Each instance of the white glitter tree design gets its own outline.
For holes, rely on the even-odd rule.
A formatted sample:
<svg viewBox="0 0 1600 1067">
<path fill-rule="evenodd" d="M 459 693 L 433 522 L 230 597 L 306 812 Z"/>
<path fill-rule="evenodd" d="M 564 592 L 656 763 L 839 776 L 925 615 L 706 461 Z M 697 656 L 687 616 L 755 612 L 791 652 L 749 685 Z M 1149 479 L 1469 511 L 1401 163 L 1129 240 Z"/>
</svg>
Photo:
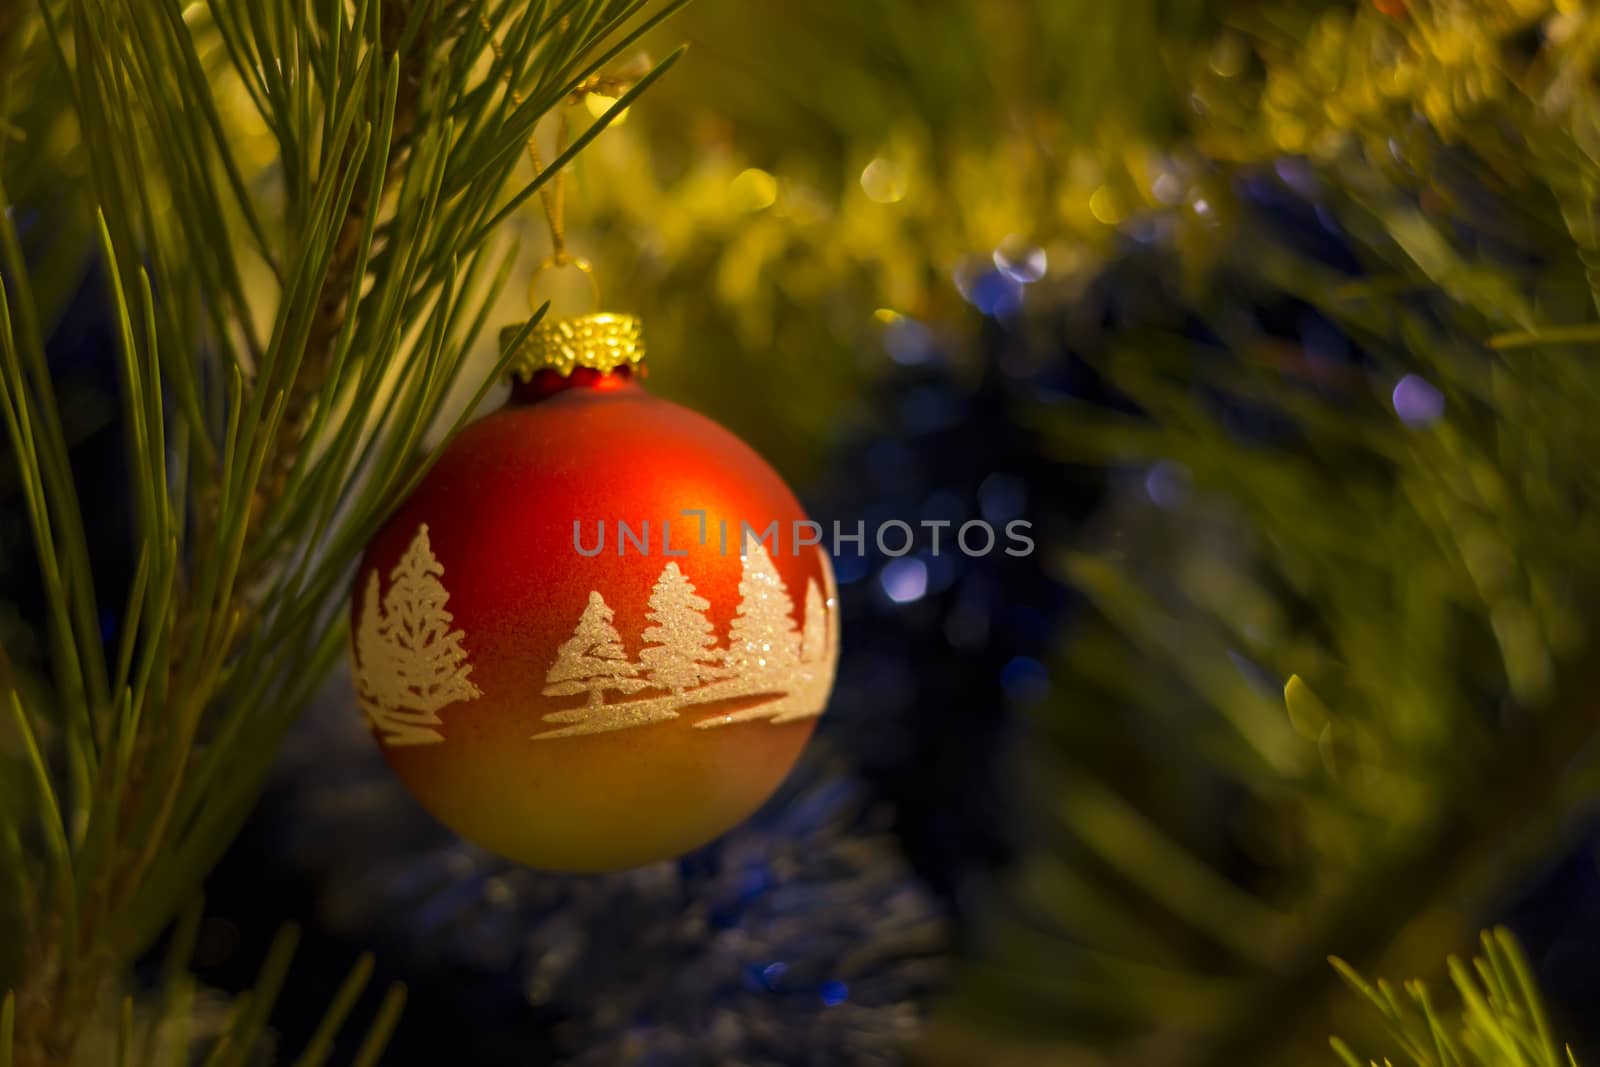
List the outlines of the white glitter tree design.
<svg viewBox="0 0 1600 1067">
<path fill-rule="evenodd" d="M 696 594 L 695 588 L 674 561 L 664 568 L 650 596 L 647 618 L 653 624 L 644 631 L 642 637 L 646 644 L 639 657 L 651 684 L 681 696 L 685 690 L 723 675 L 718 666 L 723 658 L 723 652 L 715 647 L 717 639 L 707 613 L 710 603 Z"/>
<path fill-rule="evenodd" d="M 773 698 L 740 710 L 712 716 L 695 723 L 696 729 L 710 729 L 758 720 L 778 724 L 810 719 L 822 713 L 830 690 L 837 653 L 831 616 L 836 604 L 831 573 L 825 557 L 821 561 L 828 588 L 826 596 L 814 580 L 808 581 L 804 630 L 796 631 L 789 594 L 764 547 L 758 543 L 749 547 L 740 584 L 741 600 L 730 632 L 729 669 L 733 683 L 716 683 L 692 695 L 707 694 L 707 698 L 745 694 L 774 693 Z M 723 692 L 727 685 L 737 686 L 736 691 Z"/>
<path fill-rule="evenodd" d="M 556 659 L 547 673 L 544 696 L 587 694 L 589 707 L 598 707 L 603 703 L 605 691 L 634 692 L 650 684 L 637 677 L 640 668 L 628 658 L 619 634 L 612 623 L 614 614 L 598 591 L 592 591 L 572 637 L 558 647 Z"/>
<path fill-rule="evenodd" d="M 803 663 L 812 664 L 823 660 L 829 655 L 829 640 L 827 610 L 823 595 L 815 580 L 808 579 L 807 586 L 804 621 L 801 640 L 800 659 Z"/>
<path fill-rule="evenodd" d="M 764 544 L 755 542 L 747 545 L 739 588 L 740 601 L 730 629 L 730 642 L 726 659 L 729 675 L 751 679 L 756 686 L 766 679 L 783 679 L 800 662 L 800 636 L 794 621 L 792 600 Z"/>
<path fill-rule="evenodd" d="M 585 705 L 544 714 L 545 722 L 569 724 L 533 735 L 543 740 L 606 732 L 677 718 L 684 709 L 736 700 L 745 706 L 694 722 L 698 730 L 756 721 L 787 723 L 820 716 L 825 706 L 837 658 L 836 593 L 826 557 L 819 556 L 826 588 L 808 581 L 803 632 L 796 624 L 792 599 L 765 545 L 752 541 L 743 557 L 738 603 L 729 633 L 729 648 L 721 650 L 707 613 L 710 607 L 675 561 L 666 565 L 650 595 L 639 663 L 630 661 L 613 622 L 614 614 L 598 591 L 594 591 L 572 637 L 559 647 L 543 691 L 546 696 L 588 696 Z M 654 693 L 606 703 L 605 690 L 634 694 L 643 688 Z"/>
<path fill-rule="evenodd" d="M 364 590 L 360 622 L 354 639 L 358 696 L 368 719 L 386 745 L 411 745 L 443 742 L 438 712 L 449 704 L 478 698 L 483 694 L 470 679 L 471 668 L 462 630 L 450 628 L 454 616 L 445 608 L 450 596 L 442 581 L 444 569 L 432 550 L 426 524 L 422 524 L 390 574 L 390 586 L 380 605 L 378 572 L 371 572 Z"/>
</svg>

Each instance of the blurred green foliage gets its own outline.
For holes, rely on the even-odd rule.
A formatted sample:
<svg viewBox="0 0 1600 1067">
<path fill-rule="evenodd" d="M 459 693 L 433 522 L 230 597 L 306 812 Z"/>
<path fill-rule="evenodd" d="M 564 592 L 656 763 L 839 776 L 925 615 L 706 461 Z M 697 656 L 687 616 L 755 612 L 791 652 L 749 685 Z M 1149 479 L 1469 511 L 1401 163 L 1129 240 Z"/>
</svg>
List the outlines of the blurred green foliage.
<svg viewBox="0 0 1600 1067">
<path fill-rule="evenodd" d="M 1062 558 L 1063 573 L 1093 600 L 1098 616 L 1068 643 L 1058 673 L 1068 693 L 1039 723 L 1051 746 L 1038 853 L 1022 878 L 1009 947 L 971 979 L 966 1006 L 978 1016 L 1070 1021 L 1074 1037 L 1149 1063 L 1308 1063 L 1328 1032 L 1362 1026 L 1323 959 L 1330 954 L 1425 971 L 1489 914 L 1527 866 L 1563 843 L 1570 818 L 1594 797 L 1600 572 L 1590 549 L 1600 531 L 1595 410 L 1600 373 L 1585 346 L 1594 333 L 1592 109 L 1573 77 L 1589 64 L 1590 16 L 1535 5 L 1409 3 L 1390 13 L 1373 4 L 1315 17 L 1255 13 L 1223 32 L 1249 59 L 1196 87 L 1206 106 L 1193 143 L 1226 173 L 1258 179 L 1293 151 L 1292 174 L 1361 258 L 1359 274 L 1336 271 L 1292 245 L 1281 223 L 1231 199 L 1236 180 L 1209 189 L 1212 272 L 1181 301 L 1215 340 L 1201 343 L 1158 319 L 1071 338 L 1146 417 L 1050 408 L 1039 425 L 1065 455 L 1137 471 L 1161 461 L 1183 465 L 1194 492 L 1167 512 L 1131 497 Z M 1315 308 L 1361 351 L 1359 360 L 1317 353 L 1312 339 L 1284 337 L 1241 308 L 1289 298 Z"/>
<path fill-rule="evenodd" d="M 1185 61 L 1193 33 L 1214 18 L 1198 0 L 943 3 L 795 4 L 759 2 L 692 6 L 672 27 L 696 58 L 655 93 L 649 110 L 603 138 L 575 170 L 572 199 L 577 245 L 593 255 L 610 299 L 646 316 L 659 388 L 713 412 L 798 476 L 814 468 L 861 390 L 883 366 L 879 334 L 896 315 L 914 316 L 948 333 L 958 352 L 978 322 L 951 279 L 989 266 L 994 250 L 1007 242 L 1046 250 L 1054 279 L 1086 281 L 1116 237 L 1113 223 L 1158 201 L 1149 184 L 1163 165 L 1160 147 L 1183 129 Z"/>
</svg>

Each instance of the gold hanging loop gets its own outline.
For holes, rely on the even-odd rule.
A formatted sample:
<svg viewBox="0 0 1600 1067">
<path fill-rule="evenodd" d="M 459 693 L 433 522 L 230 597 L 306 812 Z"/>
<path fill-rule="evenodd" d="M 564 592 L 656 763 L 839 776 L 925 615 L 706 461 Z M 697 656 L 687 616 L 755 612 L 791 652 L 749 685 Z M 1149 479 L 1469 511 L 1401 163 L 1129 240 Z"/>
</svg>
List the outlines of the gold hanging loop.
<svg viewBox="0 0 1600 1067">
<path fill-rule="evenodd" d="M 530 309 L 537 309 L 542 302 L 536 294 L 543 274 L 569 268 L 583 274 L 588 283 L 592 299 L 591 312 L 598 312 L 601 305 L 601 297 L 599 283 L 590 261 L 585 258 L 571 255 L 564 252 L 547 257 L 535 266 L 529 278 L 527 294 Z"/>
</svg>

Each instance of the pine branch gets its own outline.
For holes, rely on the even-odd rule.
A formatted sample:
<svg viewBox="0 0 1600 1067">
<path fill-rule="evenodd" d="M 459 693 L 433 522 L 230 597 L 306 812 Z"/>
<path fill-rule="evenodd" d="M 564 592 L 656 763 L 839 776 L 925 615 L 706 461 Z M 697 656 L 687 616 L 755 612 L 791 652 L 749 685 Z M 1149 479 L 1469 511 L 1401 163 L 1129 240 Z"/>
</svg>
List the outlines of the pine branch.
<svg viewBox="0 0 1600 1067">
<path fill-rule="evenodd" d="M 1345 962 L 1336 958 L 1331 961 L 1346 985 L 1374 1008 L 1415 1067 L 1579 1067 L 1571 1047 L 1559 1047 L 1526 958 L 1511 933 L 1503 928 L 1481 934 L 1483 955 L 1472 960 L 1470 968 L 1454 957 L 1447 963 L 1452 983 L 1463 1004 L 1457 1017 L 1439 1010 L 1425 981 L 1405 982 L 1403 996 L 1388 982 L 1369 983 Z M 1363 1067 L 1344 1040 L 1331 1038 L 1332 1049 L 1347 1067 Z"/>
<path fill-rule="evenodd" d="M 433 48 L 440 0 L 422 0 L 407 4 L 391 3 L 381 9 L 378 43 L 382 55 L 395 57 L 398 74 L 390 138 L 390 160 L 381 180 L 372 190 L 359 185 L 336 232 L 332 255 L 306 341 L 306 353 L 290 385 L 268 475 L 261 484 L 255 514 L 262 517 L 283 494 L 301 446 L 311 428 L 309 408 L 325 385 L 337 338 L 351 307 L 353 282 L 362 263 L 368 219 L 397 185 L 411 154 L 411 144 L 427 62 Z M 348 151 L 338 166 L 347 173 L 357 169 L 353 154 Z"/>
<path fill-rule="evenodd" d="M 343 646 L 339 609 L 346 571 L 390 507 L 427 467 L 418 450 L 509 272 L 511 251 L 492 269 L 487 230 L 534 124 L 646 0 L 571 0 L 555 12 L 545 1 L 493 3 L 489 27 L 522 43 L 502 71 L 478 72 L 488 39 L 462 1 L 431 0 L 272 7 L 222 0 L 187 9 L 125 0 L 43 2 L 30 72 L 60 71 L 80 129 L 111 291 L 140 559 L 111 656 L 101 647 L 81 520 L 44 358 L 38 306 L 8 214 L 0 224 L 0 412 L 17 455 L 48 591 L 60 712 L 32 698 L 14 708 L 19 730 L 32 739 L 39 811 L 54 812 L 50 876 L 38 879 L 32 854 L 7 864 L 21 882 L 29 960 L 20 996 L 16 1053 L 24 1067 L 63 1064 L 121 968 L 164 927 L 239 826 L 264 776 L 274 744 Z M 278 147 L 282 218 L 269 218 L 258 175 L 247 181 L 218 89 L 232 79 Z M 251 265 L 268 274 L 270 331 L 257 332 L 261 300 L 244 286 Z M 0 832 L 32 845 L 13 812 L 0 805 Z M 219 71 L 199 58 L 210 47 L 228 59 Z M 67 790 L 57 790 L 56 759 L 68 767 Z"/>
</svg>

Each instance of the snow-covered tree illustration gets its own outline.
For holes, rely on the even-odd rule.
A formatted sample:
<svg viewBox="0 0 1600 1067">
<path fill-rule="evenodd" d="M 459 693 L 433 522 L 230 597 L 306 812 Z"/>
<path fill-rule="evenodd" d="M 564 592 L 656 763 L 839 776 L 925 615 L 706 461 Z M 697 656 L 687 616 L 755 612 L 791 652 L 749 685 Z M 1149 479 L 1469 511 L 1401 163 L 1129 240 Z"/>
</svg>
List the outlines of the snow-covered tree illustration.
<svg viewBox="0 0 1600 1067">
<path fill-rule="evenodd" d="M 352 657 L 358 698 L 369 724 L 386 735 L 389 731 L 386 723 L 396 712 L 399 695 L 393 660 L 393 647 L 390 642 L 381 604 L 379 575 L 376 569 L 369 574 L 363 592 L 359 626 L 352 636 Z M 394 732 L 414 735 L 413 743 L 425 743 L 438 733 L 422 725 L 411 725 Z"/>
<path fill-rule="evenodd" d="M 801 641 L 800 658 L 803 663 L 812 664 L 823 661 L 829 655 L 829 642 L 827 610 L 822 593 L 814 579 L 808 579 L 807 585 L 804 622 Z"/>
<path fill-rule="evenodd" d="M 800 661 L 800 635 L 794 622 L 792 600 L 763 543 L 747 543 L 739 589 L 740 601 L 730 628 L 730 640 L 726 659 L 729 675 L 750 679 L 757 687 L 769 680 L 779 682 L 787 677 Z"/>
<path fill-rule="evenodd" d="M 652 623 L 641 635 L 647 646 L 641 651 L 640 659 L 651 685 L 681 696 L 685 690 L 723 675 L 718 666 L 723 658 L 723 652 L 715 647 L 717 639 L 707 613 L 710 603 L 696 594 L 694 586 L 674 561 L 665 566 L 651 594 L 646 618 Z"/>
<path fill-rule="evenodd" d="M 825 707 L 837 657 L 837 629 L 831 614 L 836 605 L 836 591 L 826 557 L 820 559 L 827 591 L 818 588 L 815 580 L 808 581 L 803 632 L 795 630 L 788 593 L 764 548 L 756 544 L 748 551 L 740 587 L 741 600 L 733 623 L 728 657 L 730 674 L 745 681 L 717 683 L 688 695 L 707 700 L 741 694 L 774 693 L 778 696 L 749 707 L 712 716 L 695 723 L 696 729 L 708 729 L 761 720 L 779 724 L 817 717 Z"/>
<path fill-rule="evenodd" d="M 454 618 L 445 606 L 450 597 L 442 582 L 444 570 L 431 548 L 426 524 L 422 524 L 391 573 L 388 592 L 379 601 L 379 575 L 370 573 L 363 595 L 361 618 L 355 642 L 359 696 L 367 716 L 386 744 L 399 745 L 443 742 L 438 711 L 455 702 L 476 699 L 483 694 L 470 679 L 471 669 L 462 630 L 450 628 Z"/>
<path fill-rule="evenodd" d="M 650 684 L 638 678 L 639 666 L 630 661 L 612 622 L 614 614 L 598 591 L 592 591 L 573 635 L 558 648 L 556 658 L 546 676 L 545 696 L 587 694 L 589 707 L 598 707 L 603 703 L 605 691 L 634 692 Z"/>
<path fill-rule="evenodd" d="M 736 699 L 747 705 L 694 723 L 700 729 L 761 720 L 780 724 L 815 717 L 824 708 L 837 656 L 836 591 L 826 557 L 822 557 L 824 588 L 812 579 L 806 587 L 804 628 L 797 627 L 792 599 L 765 545 L 750 541 L 744 554 L 737 606 L 726 651 L 717 647 L 717 636 L 707 614 L 710 605 L 675 561 L 666 565 L 650 593 L 640 661 L 631 661 L 613 624 L 614 613 L 598 591 L 592 592 L 572 637 L 559 647 L 542 692 L 547 696 L 587 696 L 586 704 L 544 714 L 545 722 L 569 724 L 533 735 L 544 740 L 624 729 L 675 718 L 686 708 Z M 606 690 L 632 694 L 648 688 L 652 694 L 606 702 Z"/>
</svg>

